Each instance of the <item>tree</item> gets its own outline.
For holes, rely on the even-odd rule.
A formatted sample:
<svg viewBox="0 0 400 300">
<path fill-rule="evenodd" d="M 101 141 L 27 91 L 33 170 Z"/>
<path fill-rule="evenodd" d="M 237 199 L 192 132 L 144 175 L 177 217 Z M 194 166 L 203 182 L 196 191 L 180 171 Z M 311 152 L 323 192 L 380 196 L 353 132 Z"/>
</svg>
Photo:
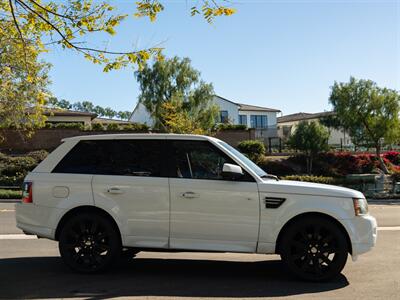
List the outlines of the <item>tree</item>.
<svg viewBox="0 0 400 300">
<path fill-rule="evenodd" d="M 204 134 L 210 131 L 210 127 L 201 127 L 205 123 L 201 121 L 202 115 L 192 114 L 185 109 L 184 108 L 184 103 L 181 97 L 174 97 L 169 101 L 161 103 L 160 118 L 159 116 L 160 127 L 166 132 L 172 133 L 187 134 Z"/>
<path fill-rule="evenodd" d="M 380 162 L 382 171 L 387 174 L 388 170 L 381 156 L 381 149 L 383 144 L 389 144 L 398 141 L 400 137 L 400 122 L 399 118 L 400 110 L 400 96 L 397 91 L 385 88 L 380 88 L 372 80 L 358 80 L 352 77 L 348 83 L 334 83 L 329 100 L 332 105 L 340 123 L 349 133 L 355 143 L 369 146 L 373 146 L 376 150 L 376 155 Z"/>
<path fill-rule="evenodd" d="M 27 42 L 23 50 L 21 45 L 18 40 L 12 37 L 17 31 L 10 22 L 0 22 L 0 128 L 14 128 L 29 134 L 36 128 L 44 124 L 45 118 L 42 114 L 43 106 L 48 96 L 47 85 L 49 84 L 48 71 L 50 65 L 38 60 L 38 53 L 36 45 Z"/>
<path fill-rule="evenodd" d="M 288 143 L 291 148 L 296 149 L 302 151 L 306 154 L 307 162 L 307 173 L 311 175 L 313 163 L 313 158 L 320 152 L 328 150 L 328 144 L 329 134 L 328 130 L 317 122 L 311 122 L 301 121 L 295 131 L 289 138 Z"/>
<path fill-rule="evenodd" d="M 78 111 L 94 113 L 101 117 L 115 118 L 116 117 L 121 120 L 128 120 L 131 114 L 131 111 L 121 111 L 117 112 L 109 107 L 104 108 L 100 106 L 96 105 L 89 101 L 77 102 L 71 104 L 70 102 L 64 99 L 60 100 L 59 101 L 56 97 L 52 97 L 48 100 L 47 104 L 51 107 L 63 109 L 73 109 Z"/>
<path fill-rule="evenodd" d="M 141 68 L 149 58 L 163 59 L 162 47 L 151 47 L 147 49 L 123 50 L 112 51 L 105 48 L 94 48 L 84 44 L 92 34 L 101 33 L 115 34 L 115 29 L 128 15 L 115 13 L 117 7 L 111 6 L 112 1 L 99 2 L 90 0 L 45 1 L 39 0 L 0 0 L 0 46 L 1 64 L 0 83 L 1 87 L 0 96 L 0 127 L 12 126 L 19 129 L 31 129 L 44 124 L 45 117 L 41 113 L 43 109 L 43 104 L 46 100 L 46 87 L 48 82 L 47 71 L 49 65 L 38 61 L 38 56 L 50 50 L 50 46 L 57 46 L 77 52 L 96 64 L 102 64 L 105 72 L 130 65 Z M 204 0 L 199 3 L 195 3 L 191 10 L 191 15 L 201 14 L 208 22 L 212 22 L 215 17 L 234 14 L 234 10 L 219 4 L 222 1 L 209 1 Z M 147 17 L 154 22 L 158 14 L 164 10 L 164 5 L 159 0 L 142 0 L 136 2 L 136 17 Z M 68 103 L 58 104 L 64 108 L 69 108 Z M 116 116 L 109 109 L 106 114 Z M 25 114 L 27 107 L 31 114 Z"/>
<path fill-rule="evenodd" d="M 139 83 L 140 89 L 139 102 L 145 106 L 153 119 L 155 129 L 164 131 L 162 114 L 163 104 L 167 102 L 174 101 L 179 113 L 186 114 L 188 118 L 195 121 L 198 127 L 208 132 L 212 128 L 216 121 L 218 116 L 218 110 L 213 103 L 214 92 L 212 85 L 206 83 L 200 79 L 200 72 L 194 69 L 190 64 L 190 59 L 174 57 L 174 58 L 156 62 L 151 66 L 145 65 L 143 69 L 135 73 L 137 79 Z"/>
<path fill-rule="evenodd" d="M 104 32 L 114 36 L 116 28 L 128 15 L 116 13 L 116 7 L 112 5 L 113 1 L 100 2 L 89 0 L 44 1 L 38 0 L 0 0 L 0 22 L 9 24 L 13 26 L 13 30 L 1 32 L 9 39 L 14 39 L 17 44 L 21 55 L 26 55 L 30 44 L 36 45 L 39 51 L 48 50 L 49 45 L 58 45 L 66 49 L 70 49 L 79 53 L 94 63 L 104 65 L 104 71 L 120 68 L 130 64 L 141 67 L 151 56 L 162 60 L 162 48 L 157 46 L 144 49 L 123 51 L 119 50 L 115 51 L 91 47 L 83 42 L 94 33 Z M 192 16 L 200 14 L 210 23 L 216 16 L 228 16 L 234 13 L 234 9 L 218 4 L 224 1 L 204 1 L 195 2 L 191 10 Z M 135 17 L 148 17 L 152 22 L 156 20 L 157 15 L 164 10 L 163 1 L 155 0 L 142 0 L 136 2 L 136 8 Z"/>
</svg>

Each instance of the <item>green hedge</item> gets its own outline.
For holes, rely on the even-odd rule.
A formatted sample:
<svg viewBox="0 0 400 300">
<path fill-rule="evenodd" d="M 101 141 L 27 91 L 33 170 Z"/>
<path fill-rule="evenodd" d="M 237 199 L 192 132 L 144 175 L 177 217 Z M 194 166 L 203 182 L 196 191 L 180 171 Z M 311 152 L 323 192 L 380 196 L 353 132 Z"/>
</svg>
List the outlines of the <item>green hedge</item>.
<svg viewBox="0 0 400 300">
<path fill-rule="evenodd" d="M 261 161 L 266 151 L 265 146 L 261 141 L 257 140 L 247 140 L 240 142 L 237 147 L 238 147 L 239 151 L 243 153 L 256 163 Z"/>
<path fill-rule="evenodd" d="M 102 131 L 106 129 L 104 127 L 103 124 L 99 123 L 94 123 L 91 125 L 91 129 L 94 131 Z"/>
<path fill-rule="evenodd" d="M 34 151 L 24 155 L 25 156 L 10 156 L 0 152 L 0 186 L 18 186 L 22 184 L 23 180 L 29 171 L 35 168 L 37 164 L 41 162 L 48 154 L 45 150 L 38 151 Z"/>
<path fill-rule="evenodd" d="M 146 124 L 136 123 L 129 123 L 125 124 L 117 123 L 107 123 L 109 124 L 94 123 L 90 126 L 85 126 L 80 123 L 55 123 L 57 124 L 46 123 L 44 128 L 49 129 L 76 129 L 82 131 L 129 131 L 148 132 L 149 128 Z"/>
<path fill-rule="evenodd" d="M 227 124 L 221 123 L 223 124 L 218 124 L 216 128 L 218 130 L 246 130 L 247 128 L 247 126 L 246 125 L 232 124 Z"/>
<path fill-rule="evenodd" d="M 279 177 L 284 180 L 290 180 L 308 182 L 327 184 L 336 185 L 346 186 L 348 187 L 355 188 L 356 185 L 360 185 L 368 183 L 374 183 L 374 179 L 368 178 L 369 179 L 361 178 L 357 178 L 335 177 L 323 176 L 303 175 L 290 175 L 288 176 L 287 176 Z"/>
<path fill-rule="evenodd" d="M 309 182 L 327 184 L 335 185 L 338 184 L 343 183 L 343 180 L 339 178 L 321 176 L 303 175 L 291 175 L 287 176 L 281 177 L 281 179 L 286 180 Z"/>
<path fill-rule="evenodd" d="M 22 191 L 20 190 L 10 190 L 0 189 L 0 199 L 21 199 L 22 197 Z"/>
</svg>

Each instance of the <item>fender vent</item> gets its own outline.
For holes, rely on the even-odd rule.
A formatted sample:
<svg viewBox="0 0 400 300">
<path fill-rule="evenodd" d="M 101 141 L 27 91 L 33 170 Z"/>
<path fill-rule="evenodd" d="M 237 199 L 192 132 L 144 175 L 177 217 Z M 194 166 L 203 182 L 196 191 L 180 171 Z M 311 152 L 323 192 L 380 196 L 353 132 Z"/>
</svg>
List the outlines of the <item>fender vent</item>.
<svg viewBox="0 0 400 300">
<path fill-rule="evenodd" d="M 267 197 L 266 197 L 264 199 L 265 207 L 268 208 L 277 208 L 283 204 L 286 199 L 286 198 Z"/>
</svg>

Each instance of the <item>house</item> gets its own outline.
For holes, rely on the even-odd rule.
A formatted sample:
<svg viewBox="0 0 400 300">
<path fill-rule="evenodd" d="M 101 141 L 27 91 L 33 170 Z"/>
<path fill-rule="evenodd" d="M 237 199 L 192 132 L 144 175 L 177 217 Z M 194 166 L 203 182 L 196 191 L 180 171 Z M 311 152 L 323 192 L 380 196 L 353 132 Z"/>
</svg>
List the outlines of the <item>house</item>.
<svg viewBox="0 0 400 300">
<path fill-rule="evenodd" d="M 278 135 L 283 141 L 287 141 L 289 137 L 293 134 L 297 127 L 300 122 L 305 121 L 311 122 L 314 121 L 319 122 L 320 119 L 328 116 L 336 114 L 330 110 L 326 112 L 312 113 L 307 113 L 303 112 L 282 116 L 277 118 L 277 127 Z M 330 137 L 329 137 L 328 144 L 334 146 L 353 146 L 350 138 L 346 131 L 329 128 Z"/>
<path fill-rule="evenodd" d="M 91 123 L 93 124 L 95 123 L 99 123 L 103 125 L 113 124 L 124 125 L 132 124 L 132 122 L 127 120 L 123 120 L 115 119 L 101 117 L 97 117 L 93 119 Z"/>
<path fill-rule="evenodd" d="M 277 115 L 281 110 L 270 108 L 238 103 L 232 101 L 217 95 L 215 95 L 213 101 L 219 108 L 219 123 L 228 123 L 245 125 L 249 128 L 254 128 L 256 132 L 256 138 L 263 139 L 273 138 L 277 137 Z M 129 120 L 133 122 L 144 123 L 151 127 L 153 125 L 153 121 L 150 115 L 144 105 L 138 102 Z"/>
<path fill-rule="evenodd" d="M 125 120 L 121 120 L 101 117 L 97 117 L 97 114 L 89 112 L 76 111 L 63 109 L 53 108 L 46 108 L 43 113 L 46 117 L 46 123 L 54 124 L 61 123 L 77 123 L 81 124 L 85 126 L 90 126 L 95 123 L 100 123 L 106 125 L 112 123 L 120 124 L 122 125 L 127 124 L 131 124 L 132 122 Z"/>
<path fill-rule="evenodd" d="M 78 123 L 82 124 L 86 126 L 90 126 L 92 122 L 92 120 L 96 118 L 97 116 L 95 113 L 76 111 L 61 109 L 46 108 L 43 114 L 47 117 L 46 122 L 47 123 L 55 124 L 60 123 Z"/>
</svg>

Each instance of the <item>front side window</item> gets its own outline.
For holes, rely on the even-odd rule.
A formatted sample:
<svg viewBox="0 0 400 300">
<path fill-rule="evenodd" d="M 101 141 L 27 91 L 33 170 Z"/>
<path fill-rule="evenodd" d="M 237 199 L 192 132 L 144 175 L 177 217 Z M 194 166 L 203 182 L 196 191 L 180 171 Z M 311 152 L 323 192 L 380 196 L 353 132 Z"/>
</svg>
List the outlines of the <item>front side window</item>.
<svg viewBox="0 0 400 300">
<path fill-rule="evenodd" d="M 267 173 L 258 166 L 247 157 L 233 147 L 226 143 L 221 141 L 219 141 L 218 144 L 228 151 L 233 154 L 244 164 L 250 169 L 254 172 L 259 176 L 262 177 L 267 175 Z"/>
<path fill-rule="evenodd" d="M 221 180 L 226 180 L 222 175 L 222 171 L 224 163 L 236 164 L 232 159 L 220 150 L 210 143 L 206 141 L 171 141 L 172 158 L 170 167 L 171 171 L 171 177 L 179 178 L 198 179 Z M 250 175 L 245 172 L 245 174 L 241 180 L 242 181 L 255 181 Z"/>
<path fill-rule="evenodd" d="M 53 173 L 99 174 L 104 175 L 139 176 L 154 177 L 163 177 L 162 150 L 165 142 L 161 140 L 88 140 L 86 141 L 80 141 L 58 164 L 54 169 Z"/>
</svg>

